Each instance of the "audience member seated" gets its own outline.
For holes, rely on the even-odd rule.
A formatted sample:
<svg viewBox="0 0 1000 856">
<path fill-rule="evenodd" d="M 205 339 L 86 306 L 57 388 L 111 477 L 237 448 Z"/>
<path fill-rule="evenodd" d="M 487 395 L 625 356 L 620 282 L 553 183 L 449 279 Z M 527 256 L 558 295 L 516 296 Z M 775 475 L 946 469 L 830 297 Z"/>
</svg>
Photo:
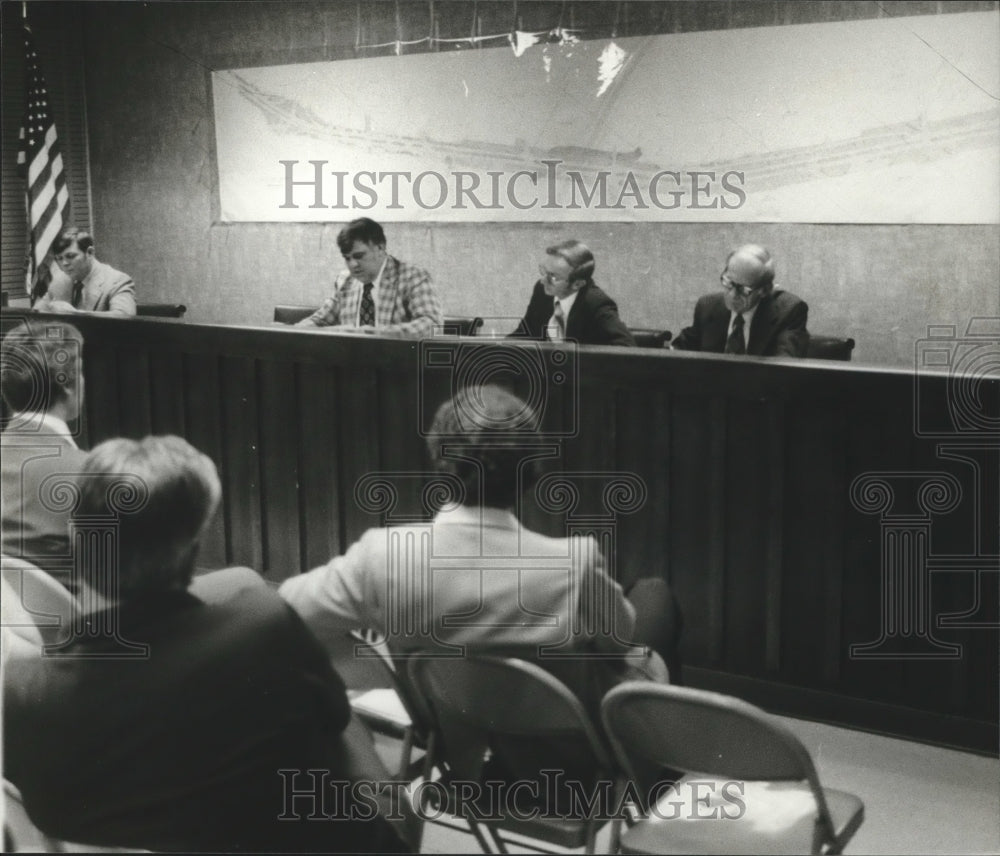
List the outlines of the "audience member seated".
<svg viewBox="0 0 1000 856">
<path fill-rule="evenodd" d="M 568 339 L 584 344 L 635 346 L 633 338 L 619 316 L 616 304 L 592 279 L 595 268 L 594 256 L 586 245 L 576 240 L 567 240 L 548 248 L 539 267 L 541 278 L 536 282 L 524 317 L 512 337 L 557 341 Z"/>
<path fill-rule="evenodd" d="M 61 270 L 66 274 L 67 279 L 59 281 L 53 278 L 45 294 L 34 301 L 34 308 L 39 311 L 63 313 L 85 312 L 90 313 L 107 313 L 124 317 L 136 316 L 135 286 L 131 276 L 96 259 L 93 238 L 86 230 L 69 228 L 53 241 L 52 252 Z"/>
<path fill-rule="evenodd" d="M 334 294 L 325 301 L 319 309 L 296 325 L 322 327 L 336 325 L 346 330 L 414 337 L 430 337 L 442 324 L 442 308 L 428 271 L 398 260 L 387 253 L 385 232 L 380 224 L 368 218 L 360 218 L 350 222 L 337 236 L 337 242 L 348 269 L 341 272 L 336 281 Z"/>
<path fill-rule="evenodd" d="M 402 852 L 402 839 L 355 785 L 389 779 L 366 735 L 353 723 L 345 690 L 323 651 L 294 612 L 269 587 L 245 587 L 223 603 L 205 603 L 186 591 L 202 534 L 220 499 L 220 483 L 213 463 L 178 437 L 151 437 L 141 441 L 118 439 L 102 443 L 86 458 L 81 485 L 77 523 L 114 512 L 117 517 L 117 566 L 109 561 L 115 551 L 84 555 L 85 586 L 79 599 L 84 623 L 65 650 L 40 658 L 10 658 L 5 674 L 5 776 L 19 788 L 31 819 L 50 836 L 93 844 L 169 851 Z"/>
<path fill-rule="evenodd" d="M 0 438 L 3 509 L 2 520 L 2 553 L 19 557 L 47 571 L 73 592 L 76 588 L 68 529 L 70 508 L 62 499 L 59 484 L 74 481 L 86 456 L 77 446 L 71 426 L 76 426 L 83 404 L 83 337 L 76 328 L 66 323 L 30 318 L 7 334 L 0 348 L 0 376 L 3 398 L 11 416 Z"/>
<path fill-rule="evenodd" d="M 809 339 L 807 328 L 808 305 L 791 293 L 775 287 L 775 266 L 770 252 L 760 245 L 746 244 L 730 253 L 721 277 L 722 293 L 703 296 L 696 303 L 693 324 L 682 331 L 670 344 L 673 349 L 761 356 L 780 356 L 805 357 Z"/>
<path fill-rule="evenodd" d="M 278 590 L 322 641 L 335 651 L 345 631 L 368 627 L 386 634 L 390 648 L 397 652 L 500 653 L 533 659 L 571 685 L 597 717 L 603 691 L 624 678 L 668 679 L 664 660 L 677 670 L 678 609 L 666 583 L 660 579 L 641 579 L 628 599 L 619 584 L 607 575 L 600 547 L 592 537 L 553 538 L 526 529 L 515 514 L 522 491 L 532 485 L 536 476 L 524 464 L 537 426 L 529 405 L 497 386 L 467 388 L 439 408 L 427 443 L 434 465 L 461 485 L 465 495 L 457 506 L 439 512 L 431 524 L 370 529 L 343 555 L 312 571 L 286 580 Z M 409 543 L 429 545 L 424 549 L 402 549 Z M 658 654 L 636 647 L 645 644 L 655 647 Z"/>
</svg>

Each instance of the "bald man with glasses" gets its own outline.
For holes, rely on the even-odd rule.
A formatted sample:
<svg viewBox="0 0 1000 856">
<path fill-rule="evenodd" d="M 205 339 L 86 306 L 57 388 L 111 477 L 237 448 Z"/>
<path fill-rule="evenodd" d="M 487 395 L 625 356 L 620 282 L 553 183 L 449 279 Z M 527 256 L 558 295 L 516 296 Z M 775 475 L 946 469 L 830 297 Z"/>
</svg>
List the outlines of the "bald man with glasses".
<svg viewBox="0 0 1000 856">
<path fill-rule="evenodd" d="M 701 297 L 696 304 L 693 324 L 682 331 L 671 344 L 673 349 L 760 356 L 805 357 L 809 341 L 807 326 L 808 308 L 806 303 L 791 293 L 775 287 L 775 266 L 770 252 L 760 245 L 748 244 L 735 249 L 727 258 L 725 268 L 720 277 L 722 292 Z"/>
</svg>

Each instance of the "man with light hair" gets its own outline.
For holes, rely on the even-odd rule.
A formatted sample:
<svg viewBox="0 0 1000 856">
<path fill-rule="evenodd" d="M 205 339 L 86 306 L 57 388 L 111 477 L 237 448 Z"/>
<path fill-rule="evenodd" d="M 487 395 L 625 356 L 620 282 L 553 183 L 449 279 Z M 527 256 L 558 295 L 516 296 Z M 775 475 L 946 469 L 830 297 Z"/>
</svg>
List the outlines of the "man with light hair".
<svg viewBox="0 0 1000 856">
<path fill-rule="evenodd" d="M 640 579 L 627 594 L 607 570 L 614 557 L 605 557 L 593 536 L 550 537 L 526 528 L 517 517 L 522 494 L 535 485 L 538 475 L 532 450 L 539 416 L 529 404 L 498 385 L 467 386 L 439 407 L 427 440 L 430 457 L 449 485 L 462 484 L 454 506 L 440 509 L 431 524 L 369 529 L 346 553 L 309 572 L 286 579 L 278 590 L 333 652 L 341 636 L 352 629 L 373 629 L 386 634 L 389 647 L 398 652 L 477 653 L 512 653 L 536 660 L 575 688 L 596 717 L 603 691 L 627 675 L 653 677 L 678 682 L 680 614 L 666 580 Z M 426 543 L 430 550 L 399 550 L 398 544 Z M 575 653 L 570 661 L 547 655 L 558 649 Z"/>
<path fill-rule="evenodd" d="M 539 266 L 540 279 L 536 282 L 524 317 L 511 337 L 551 341 L 572 340 L 580 344 L 635 346 L 635 341 L 619 317 L 617 305 L 593 280 L 596 263 L 592 251 L 581 241 L 569 239 L 547 248 Z"/>
<path fill-rule="evenodd" d="M 671 343 L 673 349 L 733 354 L 738 355 L 806 357 L 810 335 L 807 329 L 808 305 L 793 294 L 776 287 L 774 261 L 769 251 L 758 244 L 746 244 L 730 253 L 720 279 L 722 292 L 701 297 L 696 304 L 693 324 L 682 331 Z"/>
<path fill-rule="evenodd" d="M 59 838 L 94 845 L 186 852 L 401 852 L 407 848 L 369 798 L 364 803 L 352 786 L 357 782 L 385 782 L 390 778 L 351 713 L 344 685 L 299 617 L 266 585 L 243 588 L 227 599 L 207 603 L 188 591 L 201 538 L 219 503 L 221 488 L 214 463 L 179 437 L 148 437 L 144 440 L 114 439 L 97 446 L 84 461 L 75 525 L 98 536 L 79 538 L 84 589 L 80 598 L 82 619 L 71 642 L 41 658 L 11 659 L 5 678 L 5 775 L 21 792 L 27 810 L 40 830 Z M 295 795 L 306 792 L 305 805 L 295 805 Z M 311 791 L 310 776 L 324 776 Z"/>
</svg>

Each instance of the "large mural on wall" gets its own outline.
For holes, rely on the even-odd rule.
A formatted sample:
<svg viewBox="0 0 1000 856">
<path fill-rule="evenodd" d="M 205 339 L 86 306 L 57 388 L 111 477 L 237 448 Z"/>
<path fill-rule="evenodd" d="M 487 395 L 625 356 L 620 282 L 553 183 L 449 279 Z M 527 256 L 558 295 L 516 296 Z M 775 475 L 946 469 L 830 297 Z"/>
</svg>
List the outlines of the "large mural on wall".
<svg viewBox="0 0 1000 856">
<path fill-rule="evenodd" d="M 226 222 L 310 222 L 366 215 L 384 221 L 701 221 L 855 223 L 996 223 L 1000 217 L 1000 12 L 981 12 L 579 41 L 567 35 L 557 43 L 514 33 L 507 47 L 213 71 L 220 218 Z"/>
</svg>

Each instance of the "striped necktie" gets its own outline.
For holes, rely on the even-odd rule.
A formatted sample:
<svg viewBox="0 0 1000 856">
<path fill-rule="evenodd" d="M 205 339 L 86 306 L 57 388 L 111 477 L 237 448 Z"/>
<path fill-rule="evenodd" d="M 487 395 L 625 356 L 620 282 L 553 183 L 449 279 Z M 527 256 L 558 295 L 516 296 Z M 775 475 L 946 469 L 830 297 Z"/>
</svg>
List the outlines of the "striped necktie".
<svg viewBox="0 0 1000 856">
<path fill-rule="evenodd" d="M 375 304 L 371 293 L 373 288 L 373 284 L 369 282 L 364 284 L 364 290 L 360 305 L 359 320 L 360 326 L 375 327 Z"/>
<path fill-rule="evenodd" d="M 84 286 L 83 281 L 75 281 L 73 285 L 72 298 L 72 305 L 75 309 L 79 307 L 83 292 Z"/>
</svg>

